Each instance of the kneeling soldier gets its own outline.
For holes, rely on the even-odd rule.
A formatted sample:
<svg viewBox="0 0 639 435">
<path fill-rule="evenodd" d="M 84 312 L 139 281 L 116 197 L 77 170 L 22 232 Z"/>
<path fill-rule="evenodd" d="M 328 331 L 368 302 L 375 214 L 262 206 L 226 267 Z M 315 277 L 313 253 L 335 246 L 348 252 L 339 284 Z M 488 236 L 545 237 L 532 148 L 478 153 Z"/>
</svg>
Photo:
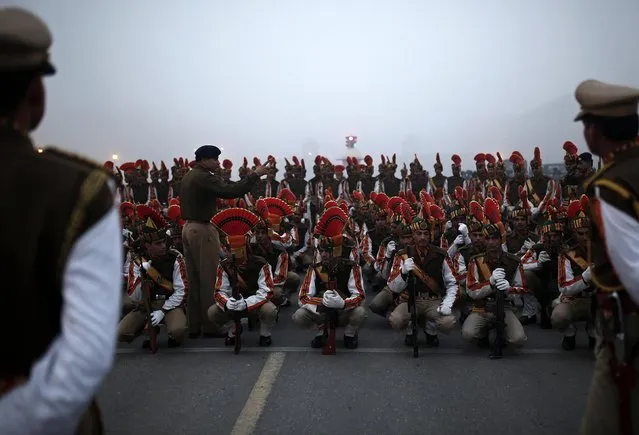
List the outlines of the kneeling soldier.
<svg viewBox="0 0 639 435">
<path fill-rule="evenodd" d="M 215 304 L 208 308 L 208 319 L 220 328 L 231 319 L 233 314 L 239 314 L 243 317 L 256 317 L 260 323 L 260 331 L 259 346 L 271 346 L 271 331 L 277 319 L 278 309 L 271 301 L 274 286 L 271 267 L 267 260 L 262 257 L 252 254 L 249 243 L 250 234 L 259 221 L 259 217 L 245 209 L 231 208 L 222 211 L 213 217 L 212 221 L 226 236 L 232 255 L 222 261 L 217 270 L 214 296 Z M 225 340 L 226 345 L 234 345 L 238 332 L 233 326 L 230 330 Z"/>
<path fill-rule="evenodd" d="M 344 326 L 344 343 L 347 348 L 354 349 L 358 347 L 358 331 L 365 317 L 365 309 L 361 306 L 365 298 L 361 268 L 356 262 L 350 259 L 351 248 L 356 244 L 343 233 L 349 217 L 337 206 L 325 211 L 316 226 L 315 235 L 318 239 L 318 249 L 320 253 L 320 262 L 309 267 L 299 291 L 299 303 L 301 307 L 293 315 L 293 321 L 302 328 L 310 328 L 316 325 L 318 333 L 310 345 L 314 348 L 322 348 L 326 341 L 324 326 L 328 309 L 337 311 L 337 325 Z"/>
</svg>

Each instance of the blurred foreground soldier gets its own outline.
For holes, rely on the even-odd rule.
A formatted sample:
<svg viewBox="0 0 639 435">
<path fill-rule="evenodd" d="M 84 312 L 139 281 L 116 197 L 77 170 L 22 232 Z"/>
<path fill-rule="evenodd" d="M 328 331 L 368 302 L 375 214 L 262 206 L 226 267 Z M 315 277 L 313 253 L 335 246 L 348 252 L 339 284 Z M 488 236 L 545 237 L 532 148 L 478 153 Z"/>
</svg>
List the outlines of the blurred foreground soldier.
<svg viewBox="0 0 639 435">
<path fill-rule="evenodd" d="M 575 95 L 582 109 L 575 120 L 583 122 L 585 139 L 591 152 L 602 158 L 605 164 L 600 171 L 586 183 L 587 194 L 591 199 L 590 257 L 588 263 L 592 263 L 589 279 L 596 288 L 598 303 L 597 315 L 598 339 L 595 352 L 596 363 L 581 433 L 587 435 L 614 434 L 628 435 L 639 434 L 639 385 L 637 381 L 639 329 L 639 173 L 636 168 L 639 163 L 639 147 L 635 140 L 639 129 L 637 106 L 639 99 L 639 89 L 608 84 L 588 79 L 577 87 Z"/>
<path fill-rule="evenodd" d="M 182 230 L 182 237 L 189 289 L 187 300 L 188 329 L 190 338 L 196 338 L 203 334 L 210 337 L 217 333 L 214 325 L 209 321 L 207 313 L 210 303 L 213 299 L 215 276 L 219 260 L 220 244 L 218 233 L 210 220 L 217 211 L 217 198 L 237 198 L 247 194 L 259 178 L 267 173 L 268 166 L 257 166 L 253 172 L 240 182 L 226 182 L 218 175 L 220 164 L 219 159 L 220 149 L 211 145 L 204 145 L 195 151 L 195 164 L 192 170 L 185 174 L 182 180 L 180 198 L 182 217 L 186 222 Z"/>
<path fill-rule="evenodd" d="M 5 270 L 2 297 L 10 308 L 1 316 L 0 327 L 5 332 L 0 359 L 0 433 L 4 435 L 25 434 L 102 434 L 102 425 L 94 396 L 113 363 L 117 324 L 120 316 L 122 251 L 120 222 L 115 203 L 115 182 L 101 165 L 54 150 L 37 153 L 28 134 L 39 125 L 44 114 L 45 96 L 43 77 L 55 73 L 48 54 L 52 38 L 47 26 L 37 17 L 22 9 L 2 8 L 0 14 L 0 158 L 7 166 L 0 173 L 0 194 L 6 202 L 2 207 L 2 238 L 14 248 L 0 252 L 0 262 Z M 20 217 L 24 231 L 15 231 L 15 217 Z"/>
</svg>

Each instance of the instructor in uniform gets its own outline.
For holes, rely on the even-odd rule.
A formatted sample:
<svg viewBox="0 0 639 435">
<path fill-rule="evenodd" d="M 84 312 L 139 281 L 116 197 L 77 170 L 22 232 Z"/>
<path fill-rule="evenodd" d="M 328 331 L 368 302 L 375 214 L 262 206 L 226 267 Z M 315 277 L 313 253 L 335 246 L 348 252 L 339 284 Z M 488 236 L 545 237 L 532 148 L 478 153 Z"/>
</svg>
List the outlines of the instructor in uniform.
<svg viewBox="0 0 639 435">
<path fill-rule="evenodd" d="M 603 159 L 605 165 L 584 184 L 591 201 L 590 266 L 581 276 L 596 286 L 598 307 L 597 312 L 598 340 L 596 348 L 596 363 L 581 431 L 582 435 L 639 434 L 639 385 L 637 381 L 639 341 L 639 170 L 639 147 L 635 141 L 639 128 L 638 107 L 639 89 L 608 84 L 589 79 L 577 87 L 575 94 L 582 110 L 575 119 L 583 123 L 586 142 L 591 152 Z"/>
<path fill-rule="evenodd" d="M 0 356 L 0 435 L 32 434 L 98 434 L 103 432 L 98 409 L 93 398 L 113 364 L 117 326 L 121 309 L 121 233 L 119 215 L 114 203 L 115 193 L 114 179 L 99 164 L 55 150 L 37 151 L 29 135 L 43 119 L 45 107 L 44 77 L 56 72 L 48 58 L 52 37 L 45 23 L 29 12 L 16 8 L 0 8 L 0 161 L 4 162 L 0 177 L 0 197 L 3 201 L 0 217 L 0 237 L 11 249 L 0 250 L 3 278 L 0 294 L 7 308 L 0 317 L 0 330 L 4 331 Z"/>
<path fill-rule="evenodd" d="M 212 336 L 217 332 L 216 326 L 208 320 L 207 312 L 209 307 L 213 302 L 214 287 L 217 268 L 219 262 L 220 244 L 218 232 L 211 222 L 211 218 L 217 213 L 217 199 L 236 198 L 248 193 L 259 178 L 267 173 L 269 165 L 256 167 L 252 173 L 239 182 L 224 181 L 218 174 L 220 164 L 218 159 L 221 152 L 216 146 L 206 145 L 197 149 L 195 153 L 195 167 L 182 178 L 180 197 L 182 216 L 186 221 L 182 231 L 182 236 L 189 289 L 187 304 L 189 338 L 196 338 L 201 335 Z"/>
</svg>

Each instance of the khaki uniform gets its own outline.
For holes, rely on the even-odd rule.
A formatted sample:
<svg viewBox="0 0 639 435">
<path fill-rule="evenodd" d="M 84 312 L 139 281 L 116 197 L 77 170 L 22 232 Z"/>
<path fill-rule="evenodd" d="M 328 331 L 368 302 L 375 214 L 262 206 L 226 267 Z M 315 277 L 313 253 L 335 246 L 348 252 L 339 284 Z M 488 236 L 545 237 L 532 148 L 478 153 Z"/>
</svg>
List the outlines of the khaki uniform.
<svg viewBox="0 0 639 435">
<path fill-rule="evenodd" d="M 226 183 L 219 177 L 196 165 L 192 170 L 185 174 L 181 182 L 180 200 L 182 212 L 182 216 L 186 221 L 182 231 L 182 236 L 189 289 L 187 307 L 189 335 L 197 336 L 201 332 L 205 334 L 215 334 L 216 330 L 213 325 L 209 322 L 207 312 L 214 293 L 215 275 L 219 261 L 220 244 L 218 230 L 209 222 L 216 212 L 216 198 L 235 198 L 240 197 L 247 193 L 259 178 L 256 174 L 251 174 L 241 181 L 236 183 L 232 182 Z"/>
<path fill-rule="evenodd" d="M 636 379 L 639 366 L 639 307 L 634 296 L 627 291 L 620 279 L 621 274 L 626 277 L 625 283 L 634 276 L 633 270 L 618 270 L 608 254 L 607 246 L 614 239 L 628 242 L 627 231 L 617 235 L 615 227 L 606 223 L 607 216 L 602 213 L 604 202 L 609 214 L 614 210 L 629 221 L 624 225 L 639 224 L 639 198 L 636 193 L 639 189 L 639 173 L 636 169 L 639 158 L 639 147 L 634 138 L 630 138 L 624 143 L 619 143 L 609 156 L 603 156 L 607 164 L 585 184 L 590 200 L 590 230 L 589 263 L 595 265 L 592 269 L 592 282 L 597 288 L 598 303 L 597 326 L 599 335 L 595 353 L 596 363 L 581 431 L 582 435 L 639 434 L 639 384 Z M 622 117 L 636 115 L 639 90 L 621 86 L 611 85 L 589 79 L 578 86 L 575 93 L 582 110 L 575 120 L 579 121 L 586 117 L 594 117 L 595 125 L 598 117 Z M 636 246 L 617 241 L 618 245 L 611 247 L 636 262 Z M 616 338 L 619 332 L 625 333 L 625 342 L 619 342 Z M 615 322 L 624 327 L 622 331 L 615 330 Z"/>
</svg>

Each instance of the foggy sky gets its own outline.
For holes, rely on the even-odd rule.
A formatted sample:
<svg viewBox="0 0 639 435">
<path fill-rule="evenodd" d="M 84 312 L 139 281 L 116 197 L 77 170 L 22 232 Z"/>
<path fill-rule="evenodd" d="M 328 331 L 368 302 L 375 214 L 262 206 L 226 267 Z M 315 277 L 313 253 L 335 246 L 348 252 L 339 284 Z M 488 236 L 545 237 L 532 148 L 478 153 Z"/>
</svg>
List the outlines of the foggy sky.
<svg viewBox="0 0 639 435">
<path fill-rule="evenodd" d="M 448 174 L 451 153 L 459 153 L 469 169 L 474 153 L 500 151 L 507 157 L 515 148 L 531 158 L 534 145 L 540 146 L 545 163 L 561 161 L 563 141 L 570 139 L 585 151 L 580 124 L 571 122 L 578 109 L 572 93 L 580 81 L 591 78 L 639 87 L 639 52 L 636 34 L 639 0 L 453 0 L 449 1 L 323 0 L 247 0 L 129 1 L 43 0 L 0 2 L 31 8 L 49 24 L 55 39 L 51 55 L 59 73 L 47 80 L 48 112 L 35 136 L 39 145 L 52 144 L 103 161 L 118 153 L 121 162 L 143 158 L 170 163 L 175 155 L 191 158 L 194 148 L 205 143 L 224 147 L 223 156 L 239 164 L 242 156 L 306 156 L 320 152 L 332 159 L 345 155 L 344 135 L 359 135 L 358 154 L 372 154 L 377 166 L 380 152 L 408 160 L 416 152 L 428 170 L 432 168 L 435 152 L 440 151 Z"/>
</svg>

